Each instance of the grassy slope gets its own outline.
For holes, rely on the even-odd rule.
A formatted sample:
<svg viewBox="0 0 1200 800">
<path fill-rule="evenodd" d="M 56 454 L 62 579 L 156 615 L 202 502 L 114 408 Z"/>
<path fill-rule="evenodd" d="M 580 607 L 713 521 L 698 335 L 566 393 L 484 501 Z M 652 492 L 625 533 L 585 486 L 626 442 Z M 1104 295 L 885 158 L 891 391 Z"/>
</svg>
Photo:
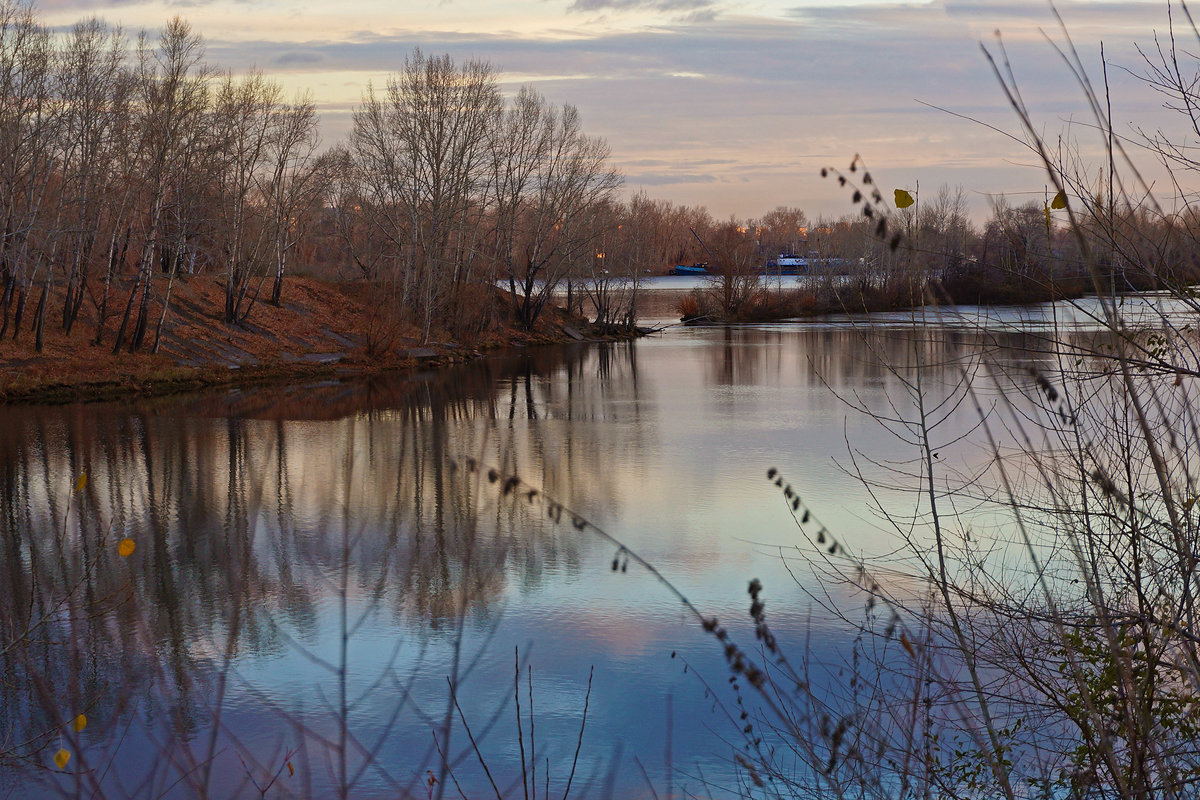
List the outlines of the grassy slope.
<svg viewBox="0 0 1200 800">
<path fill-rule="evenodd" d="M 151 326 L 141 351 L 111 353 L 120 317 L 109 315 L 101 345 L 92 344 L 96 328 L 95 303 L 85 300 L 83 313 L 68 337 L 61 328 L 61 299 L 53 294 L 47 309 L 43 351 L 35 351 L 32 318 L 38 295 L 29 299 L 22 327 L 14 340 L 12 324 L 0 347 L 0 402 L 58 402 L 166 394 L 212 386 L 344 376 L 463 360 L 477 355 L 479 351 L 519 343 L 546 343 L 569 340 L 566 329 L 585 324 L 550 308 L 533 333 L 515 330 L 502 323 L 470 343 L 445 342 L 423 347 L 413 327 L 400 323 L 376 301 L 376 287 L 360 283 L 333 283 L 299 276 L 287 279 L 281 306 L 257 302 L 244 326 L 231 326 L 223 321 L 224 286 L 215 278 L 194 277 L 175 283 L 159 353 L 150 353 L 162 305 L 151 303 Z M 508 319 L 503 296 L 493 297 L 499 319 Z M 126 296 L 111 297 L 109 305 L 123 307 Z"/>
</svg>

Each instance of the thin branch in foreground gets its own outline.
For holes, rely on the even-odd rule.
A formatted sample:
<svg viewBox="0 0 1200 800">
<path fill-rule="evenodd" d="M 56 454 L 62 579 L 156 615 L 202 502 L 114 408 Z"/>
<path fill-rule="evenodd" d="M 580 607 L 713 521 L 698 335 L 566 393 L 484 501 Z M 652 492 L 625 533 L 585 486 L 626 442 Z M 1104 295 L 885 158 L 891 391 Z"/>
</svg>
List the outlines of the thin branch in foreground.
<svg viewBox="0 0 1200 800">
<path fill-rule="evenodd" d="M 582 719 L 581 721 L 578 738 L 571 769 L 563 796 L 563 800 L 567 800 L 575 773 L 579 755 L 582 745 L 583 737 L 586 724 L 593 678 L 594 674 L 594 666 L 589 669 L 589 678 Z"/>
<path fill-rule="evenodd" d="M 505 800 L 502 795 L 479 748 L 469 725 L 459 704 L 453 681 L 447 676 L 447 681 L 451 698 L 477 757 L 493 789 L 498 800 Z"/>
</svg>

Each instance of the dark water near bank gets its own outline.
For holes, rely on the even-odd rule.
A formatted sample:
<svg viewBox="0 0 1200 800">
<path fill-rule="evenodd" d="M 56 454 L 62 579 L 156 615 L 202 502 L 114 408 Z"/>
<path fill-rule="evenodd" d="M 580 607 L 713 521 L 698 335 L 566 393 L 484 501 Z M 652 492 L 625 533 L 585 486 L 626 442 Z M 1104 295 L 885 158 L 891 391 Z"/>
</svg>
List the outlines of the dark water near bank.
<svg viewBox="0 0 1200 800">
<path fill-rule="evenodd" d="M 290 797 L 376 797 L 466 795 L 522 797 L 521 753 L 554 795 L 602 797 L 729 796 L 739 789 L 732 753 L 744 744 L 721 648 L 672 592 L 586 522 L 599 526 L 651 564 L 704 614 L 718 616 L 747 648 L 754 643 L 745 588 L 752 577 L 765 583 L 768 620 L 797 658 L 807 649 L 815 676 L 835 683 L 864 598 L 839 580 L 849 568 L 800 528 L 765 470 L 778 466 L 823 526 L 852 553 L 886 558 L 900 574 L 910 567 L 878 502 L 900 518 L 921 513 L 905 475 L 920 471 L 904 424 L 881 425 L 851 406 L 904 417 L 914 409 L 906 384 L 920 362 L 945 464 L 968 473 L 991 457 L 968 435 L 979 417 L 970 402 L 941 406 L 971 370 L 983 404 L 998 402 L 1005 385 L 989 376 L 1023 372 L 1046 358 L 1040 332 L 1017 317 L 991 331 L 894 315 L 868 330 L 845 321 L 786 326 L 679 329 L 635 343 L 539 350 L 432 375 L 352 386 L 325 385 L 113 406 L 6 408 L 0 437 L 2 694 L 0 796 L 196 797 Z M 513 708 L 514 658 L 520 665 L 521 732 Z M 499 470 L 497 482 L 467 468 L 469 458 Z M 63 773 L 52 770 L 59 747 L 73 754 Z M 89 724 L 76 734 L 66 722 L 81 712 Z M 116 552 L 125 536 L 137 545 L 128 559 Z M 438 749 L 449 755 L 454 774 L 439 769 Z M 869 493 L 856 473 L 886 484 Z M 509 474 L 525 482 L 504 493 Z"/>
</svg>

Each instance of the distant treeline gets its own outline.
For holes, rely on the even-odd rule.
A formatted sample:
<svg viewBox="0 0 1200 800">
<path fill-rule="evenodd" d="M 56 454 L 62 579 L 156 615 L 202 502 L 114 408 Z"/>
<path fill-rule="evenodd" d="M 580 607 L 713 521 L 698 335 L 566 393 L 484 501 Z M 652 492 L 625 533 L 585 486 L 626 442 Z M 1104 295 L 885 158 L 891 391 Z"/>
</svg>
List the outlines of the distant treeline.
<svg viewBox="0 0 1200 800">
<path fill-rule="evenodd" d="M 944 187 L 902 210 L 856 191 L 851 199 L 857 210 L 836 220 L 809 221 L 800 209 L 780 208 L 764 216 L 715 233 L 709 249 L 711 283 L 680 304 L 683 317 L 747 321 L 844 311 L 892 310 L 930 303 L 979 304 L 1024 304 L 1079 296 L 1094 291 L 1112 293 L 1186 287 L 1200 281 L 1199 217 L 1190 213 L 1169 215 L 1125 202 L 1108 205 L 1102 197 L 1073 199 L 1073 225 L 1068 224 L 1068 210 L 1051 208 L 1048 200 L 1013 206 L 1001 196 L 981 227 L 970 222 L 964 191 Z M 772 291 L 762 280 L 763 267 L 782 253 L 802 257 L 808 262 L 798 271 L 810 278 L 789 292 Z"/>
</svg>

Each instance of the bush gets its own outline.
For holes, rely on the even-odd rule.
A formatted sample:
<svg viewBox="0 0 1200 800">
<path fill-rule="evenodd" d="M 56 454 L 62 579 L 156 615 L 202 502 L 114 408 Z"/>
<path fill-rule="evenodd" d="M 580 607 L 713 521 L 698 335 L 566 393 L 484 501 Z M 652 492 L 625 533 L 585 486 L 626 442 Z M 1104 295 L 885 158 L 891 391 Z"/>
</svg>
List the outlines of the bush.
<svg viewBox="0 0 1200 800">
<path fill-rule="evenodd" d="M 914 509 L 877 508 L 900 535 L 912 572 L 863 561 L 776 470 L 770 470 L 801 530 L 827 563 L 825 596 L 848 588 L 864 599 L 865 615 L 852 621 L 859 634 L 840 682 L 825 686 L 809 680 L 808 657 L 795 661 L 766 625 L 762 585 L 750 582 L 750 610 L 759 644 L 753 651 L 724 643 L 735 682 L 756 692 L 761 705 L 746 727 L 757 732 L 740 760 L 749 781 L 786 796 L 941 798 L 1194 798 L 1200 771 L 1200 526 L 1195 466 L 1200 460 L 1196 399 L 1197 302 L 1183 270 L 1163 269 L 1167 254 L 1197 252 L 1197 228 L 1190 216 L 1164 213 L 1125 150 L 1112 149 L 1107 163 L 1124 172 L 1111 183 L 1130 191 L 1097 203 L 1087 178 L 1092 166 L 1051 156 L 1080 148 L 1048 145 L 1023 104 L 1003 53 L 990 63 L 1055 191 L 1071 198 L 1063 215 L 1083 266 L 1062 285 L 1043 275 L 959 271 L 946 276 L 946 289 L 956 301 L 1024 300 L 1031 285 L 1048 293 L 1080 289 L 1083 276 L 1099 305 L 1079 306 L 1098 328 L 1085 336 L 1066 326 L 1037 333 L 1037 356 L 1022 365 L 1004 361 L 995 349 L 967 349 L 950 339 L 938 366 L 957 363 L 961 378 L 945 392 L 934 394 L 921 347 L 908 363 L 889 366 L 901 396 L 890 397 L 887 417 L 859 408 L 913 447 L 911 462 L 877 466 L 920 499 Z M 1181 156 L 1200 120 L 1195 89 L 1200 63 L 1181 68 L 1175 45 L 1159 48 L 1146 81 L 1185 113 L 1184 135 L 1171 142 L 1161 133 L 1142 143 L 1176 171 L 1171 186 L 1194 184 L 1196 165 Z M 979 457 L 963 475 L 946 467 L 938 425 L 955 406 L 976 410 Z M 838 293 L 849 311 L 902 302 L 919 287 L 901 282 Z M 1116 140 L 1105 102 L 1080 80 L 1109 146 Z M 1170 297 L 1145 303 L 1116 294 L 1134 285 L 1159 285 Z M 981 541 L 962 508 L 982 509 L 999 536 Z M 1087 73 L 1070 42 L 1061 49 L 1077 76 Z M 1116 224 L 1118 219 L 1151 219 L 1141 232 Z M 1151 284 L 1119 282 L 1121 275 L 1154 277 Z"/>
</svg>

